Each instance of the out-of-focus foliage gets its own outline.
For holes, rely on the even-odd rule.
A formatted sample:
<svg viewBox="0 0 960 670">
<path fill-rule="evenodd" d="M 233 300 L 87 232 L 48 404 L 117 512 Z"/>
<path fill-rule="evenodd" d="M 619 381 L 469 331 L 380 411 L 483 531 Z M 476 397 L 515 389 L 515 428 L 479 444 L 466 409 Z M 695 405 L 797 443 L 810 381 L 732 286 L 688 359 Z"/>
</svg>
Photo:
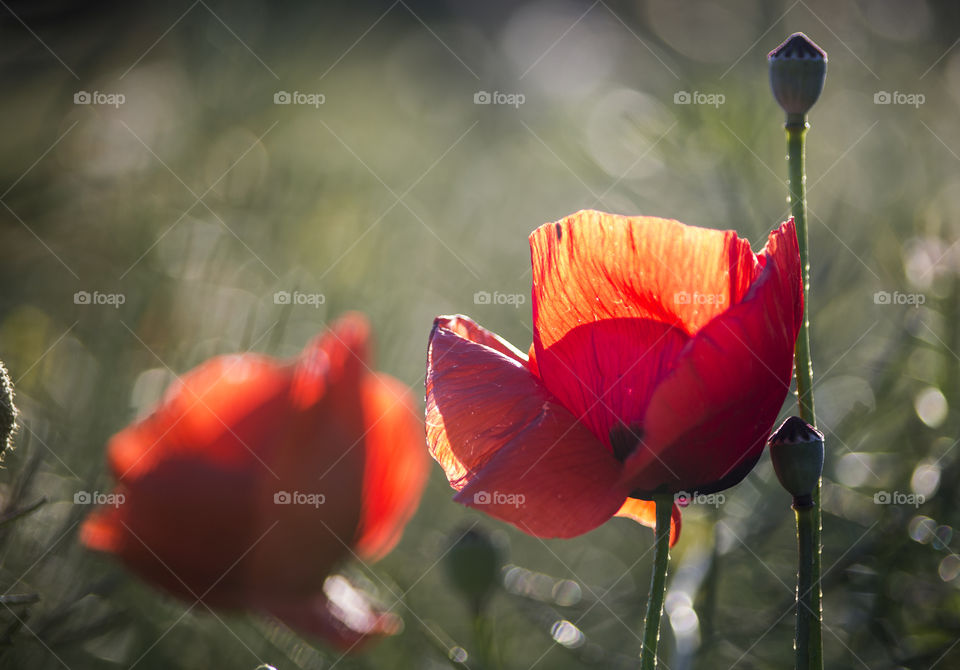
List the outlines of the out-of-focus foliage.
<svg viewBox="0 0 960 670">
<path fill-rule="evenodd" d="M 950 3 L 924 2 L 609 2 L 460 3 L 240 3 L 4 5 L 0 32 L 3 102 L 0 108 L 0 353 L 17 384 L 21 432 L 0 473 L 0 666 L 14 668 L 253 668 L 264 662 L 280 668 L 477 668 L 473 621 L 440 566 L 453 534 L 478 524 L 510 541 L 503 586 L 487 605 L 496 654 L 505 668 L 635 667 L 653 533 L 621 518 L 575 541 L 540 541 L 457 506 L 438 467 L 399 548 L 377 566 L 345 566 L 405 618 L 406 631 L 358 657 L 343 658 L 256 615 L 218 614 L 170 599 L 79 547 L 74 535 L 94 493 L 109 490 L 103 447 L 109 436 L 151 405 L 174 376 L 216 353 L 249 349 L 288 356 L 344 309 L 363 309 L 375 322 L 379 367 L 421 389 L 427 333 L 435 314 L 465 312 L 524 348 L 530 342 L 528 233 L 536 226 L 582 208 L 670 216 L 697 225 L 735 229 L 759 243 L 787 215 L 782 114 L 769 92 L 765 53 L 793 31 L 804 30 L 830 53 L 826 89 L 811 115 L 808 158 L 816 401 L 827 450 L 824 486 L 824 641 L 828 668 L 956 667 L 960 660 L 960 561 L 957 550 L 960 406 L 960 203 L 960 12 Z M 782 668 L 791 665 L 795 557 L 792 512 L 767 459 L 716 508 L 690 506 L 672 562 L 663 647 L 669 668 Z M 283 91 L 293 104 L 274 104 Z M 474 104 L 483 91 L 493 104 Z"/>
</svg>

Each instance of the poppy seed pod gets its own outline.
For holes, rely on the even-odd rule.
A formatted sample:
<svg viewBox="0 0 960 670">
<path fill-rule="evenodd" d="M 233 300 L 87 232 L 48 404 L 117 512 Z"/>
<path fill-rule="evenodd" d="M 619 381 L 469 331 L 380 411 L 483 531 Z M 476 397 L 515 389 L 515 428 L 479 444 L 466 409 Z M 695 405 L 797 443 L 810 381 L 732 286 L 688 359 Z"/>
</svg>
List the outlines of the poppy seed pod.
<svg viewBox="0 0 960 670">
<path fill-rule="evenodd" d="M 465 598 L 475 613 L 479 612 L 498 586 L 500 573 L 503 565 L 503 553 L 501 549 L 489 534 L 479 528 L 471 528 L 460 532 L 445 557 L 446 569 L 450 582 Z"/>
<path fill-rule="evenodd" d="M 823 434 L 798 417 L 794 416 L 785 420 L 769 439 L 770 456 L 777 476 L 781 484 L 796 499 L 796 504 L 803 506 L 816 486 L 821 476 L 824 459 Z"/>
<path fill-rule="evenodd" d="M 827 53 L 809 39 L 804 33 L 799 32 L 794 34 L 767 55 L 770 68 L 770 82 L 774 96 L 781 107 L 788 115 L 805 115 L 817 101 L 823 89 L 827 66 Z"/>
</svg>

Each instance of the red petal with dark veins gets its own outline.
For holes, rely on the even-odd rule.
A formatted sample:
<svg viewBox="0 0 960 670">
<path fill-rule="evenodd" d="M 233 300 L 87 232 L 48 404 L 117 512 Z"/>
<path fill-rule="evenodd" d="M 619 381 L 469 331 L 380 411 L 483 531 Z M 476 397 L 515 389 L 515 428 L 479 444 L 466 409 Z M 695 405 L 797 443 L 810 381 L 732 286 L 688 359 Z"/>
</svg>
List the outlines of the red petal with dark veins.
<svg viewBox="0 0 960 670">
<path fill-rule="evenodd" d="M 602 441 L 615 423 L 636 424 L 644 417 L 654 387 L 668 370 L 679 349 L 709 321 L 742 298 L 760 269 L 747 241 L 739 239 L 735 233 L 686 226 L 678 222 L 650 217 L 627 217 L 584 210 L 556 223 L 543 225 L 530 236 L 533 276 L 534 343 L 540 375 L 548 389 L 575 415 L 583 417 Z"/>
<path fill-rule="evenodd" d="M 643 425 L 645 431 L 642 446 L 626 461 L 625 476 L 632 490 L 651 492 L 664 485 L 672 491 L 716 490 L 719 482 L 725 489 L 741 480 L 760 453 L 790 387 L 793 362 L 793 352 L 803 313 L 800 261 L 792 219 L 771 233 L 766 247 L 759 256 L 762 272 L 743 299 L 703 328 L 689 343 L 677 361 L 675 368 L 654 392 Z"/>
<path fill-rule="evenodd" d="M 689 338 L 683 330 L 657 321 L 638 319 L 617 318 L 584 325 L 572 329 L 559 341 L 536 355 L 537 369 L 545 386 L 591 430 L 598 439 L 617 453 L 611 444 L 610 431 L 621 425 L 636 427 L 642 432 L 642 421 L 651 396 L 660 380 L 670 371 L 675 359 Z"/>
<path fill-rule="evenodd" d="M 525 363 L 496 349 L 468 339 L 447 328 L 448 318 L 437 318 L 430 340 L 427 377 L 427 439 L 431 454 L 444 469 L 452 486 L 460 491 L 455 500 L 512 523 L 531 534 L 546 537 L 569 537 L 581 534 L 607 521 L 622 505 L 628 491 L 617 484 L 621 465 L 585 427 L 561 405 L 527 369 Z"/>
</svg>

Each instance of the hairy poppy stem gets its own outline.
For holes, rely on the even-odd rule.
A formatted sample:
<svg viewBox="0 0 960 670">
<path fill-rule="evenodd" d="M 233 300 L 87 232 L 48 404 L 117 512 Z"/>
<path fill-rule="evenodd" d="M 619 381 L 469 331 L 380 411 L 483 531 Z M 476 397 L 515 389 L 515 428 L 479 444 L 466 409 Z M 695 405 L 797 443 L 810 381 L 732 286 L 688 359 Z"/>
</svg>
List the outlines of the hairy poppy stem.
<svg viewBox="0 0 960 670">
<path fill-rule="evenodd" d="M 815 512 L 813 506 L 799 506 L 796 499 L 794 503 L 797 525 L 799 566 L 798 571 L 796 625 L 796 667 L 805 669 L 815 667 L 811 664 L 814 659 L 813 650 L 810 645 L 812 634 L 811 626 L 820 619 L 814 615 L 814 585 L 813 580 L 815 544 Z"/>
<path fill-rule="evenodd" d="M 809 279 L 810 271 L 805 189 L 805 138 L 808 127 L 807 114 L 818 99 L 823 89 L 827 68 L 827 53 L 802 33 L 795 33 L 767 55 L 772 93 L 786 115 L 786 130 L 788 150 L 790 203 L 797 236 L 803 278 L 804 312 L 795 350 L 795 365 L 800 419 L 815 433 L 813 377 L 809 338 Z M 821 542 L 820 471 L 816 470 L 812 487 L 803 491 L 794 491 L 798 526 L 799 559 L 797 606 L 796 670 L 822 670 L 821 607 Z M 777 476 L 786 475 L 786 483 L 792 483 L 796 474 L 787 462 Z M 813 459 L 806 464 L 822 464 L 822 438 L 818 452 L 806 450 Z M 810 588 L 803 588 L 804 581 L 809 582 Z M 810 606 L 800 606 L 808 600 Z"/>
<path fill-rule="evenodd" d="M 802 511 L 797 509 L 799 563 L 798 578 L 796 640 L 796 670 L 822 670 L 821 593 L 821 531 L 820 484 L 818 480 L 811 494 L 810 507 Z M 787 114 L 786 130 L 788 150 L 790 202 L 795 222 L 803 276 L 804 314 L 795 349 L 797 391 L 800 417 L 812 426 L 816 426 L 813 392 L 813 373 L 809 337 L 809 278 L 810 272 L 805 187 L 805 136 L 809 127 L 805 114 Z"/>
<path fill-rule="evenodd" d="M 660 494 L 653 497 L 656 507 L 656 519 L 654 565 L 651 580 L 644 626 L 643 647 L 641 654 L 641 670 L 655 670 L 657 663 L 657 649 L 664 601 L 669 553 L 671 519 L 674 499 L 671 494 Z"/>
</svg>

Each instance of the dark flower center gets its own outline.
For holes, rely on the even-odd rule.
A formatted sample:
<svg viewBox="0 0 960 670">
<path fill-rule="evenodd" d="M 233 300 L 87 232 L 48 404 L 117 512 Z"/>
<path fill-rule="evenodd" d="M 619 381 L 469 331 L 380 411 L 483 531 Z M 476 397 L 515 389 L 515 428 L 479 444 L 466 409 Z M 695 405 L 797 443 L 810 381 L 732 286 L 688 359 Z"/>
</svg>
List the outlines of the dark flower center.
<svg viewBox="0 0 960 670">
<path fill-rule="evenodd" d="M 642 440 L 643 434 L 643 428 L 638 424 L 627 425 L 620 423 L 609 430 L 609 437 L 614 456 L 622 463 L 636 450 Z"/>
</svg>

